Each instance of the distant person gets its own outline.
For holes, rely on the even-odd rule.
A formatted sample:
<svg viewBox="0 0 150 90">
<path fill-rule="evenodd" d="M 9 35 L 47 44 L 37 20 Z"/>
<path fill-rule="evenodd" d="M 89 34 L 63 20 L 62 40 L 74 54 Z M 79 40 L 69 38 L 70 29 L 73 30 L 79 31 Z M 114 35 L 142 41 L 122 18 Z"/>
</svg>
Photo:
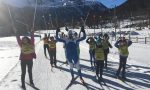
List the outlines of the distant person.
<svg viewBox="0 0 150 90">
<path fill-rule="evenodd" d="M 49 33 L 48 37 L 46 33 L 45 32 L 43 40 L 44 42 L 43 49 L 44 47 L 44 54 L 47 59 L 47 53 L 46 55 L 47 50 L 49 54 L 49 47 L 48 42 L 50 35 Z"/>
<path fill-rule="evenodd" d="M 119 78 L 119 75 L 122 68 L 122 79 L 126 79 L 125 72 L 126 74 L 125 68 L 126 70 L 126 64 L 129 53 L 128 48 L 132 43 L 132 41 L 124 39 L 126 38 L 124 37 L 122 37 L 118 40 L 117 41 L 115 44 L 115 47 L 118 48 L 119 52 L 120 62 L 119 63 L 119 67 L 116 74 L 117 78 Z"/>
<path fill-rule="evenodd" d="M 74 39 L 73 37 L 73 33 L 70 29 L 68 32 L 68 38 L 64 39 L 58 37 L 58 33 L 60 32 L 60 29 L 57 29 L 56 34 L 56 40 L 60 42 L 63 42 L 65 45 L 67 57 L 68 63 L 70 66 L 70 68 L 72 79 L 71 81 L 74 81 L 74 76 L 73 67 L 75 66 L 77 68 L 78 72 L 78 74 L 80 77 L 81 82 L 84 83 L 84 80 L 83 80 L 81 71 L 80 66 L 78 52 L 77 47 L 78 49 L 78 43 L 86 38 L 86 34 L 83 26 L 81 29 L 81 32 L 83 32 L 83 37 L 82 37 L 78 39 Z"/>
<path fill-rule="evenodd" d="M 21 61 L 21 77 L 22 87 L 23 89 L 27 88 L 25 86 L 25 81 L 26 67 L 28 67 L 29 78 L 30 82 L 31 85 L 34 86 L 32 74 L 33 60 L 34 59 L 36 59 L 35 49 L 34 40 L 34 31 L 35 30 L 31 29 L 31 33 L 29 34 L 31 34 L 31 38 L 27 37 L 26 36 L 21 39 L 19 35 L 17 34 L 16 34 L 17 40 L 18 43 L 21 49 L 20 59 Z M 15 27 L 14 26 L 13 24 L 13 29 L 15 33 L 17 33 L 17 31 Z"/>
<path fill-rule="evenodd" d="M 95 53 L 96 65 L 96 77 L 98 80 L 102 80 L 103 79 L 102 75 L 103 75 L 104 61 L 104 56 L 103 43 L 101 40 L 98 40 L 96 43 Z"/>
<path fill-rule="evenodd" d="M 107 61 L 108 57 L 107 59 L 109 52 L 109 48 L 112 48 L 112 46 L 109 41 L 109 35 L 108 34 L 104 34 L 102 42 L 103 42 L 104 55 L 105 59 L 104 58 L 105 64 L 106 69 L 107 67 Z"/>
<path fill-rule="evenodd" d="M 50 41 L 48 42 L 49 46 L 49 50 L 50 62 L 51 66 L 54 67 L 54 66 L 57 67 L 56 62 L 56 39 L 55 41 L 54 37 L 50 37 Z"/>
<path fill-rule="evenodd" d="M 89 51 L 90 57 L 91 67 L 95 66 L 95 53 L 96 43 L 93 37 L 89 37 L 89 39 L 88 37 L 86 41 L 89 45 Z"/>
</svg>

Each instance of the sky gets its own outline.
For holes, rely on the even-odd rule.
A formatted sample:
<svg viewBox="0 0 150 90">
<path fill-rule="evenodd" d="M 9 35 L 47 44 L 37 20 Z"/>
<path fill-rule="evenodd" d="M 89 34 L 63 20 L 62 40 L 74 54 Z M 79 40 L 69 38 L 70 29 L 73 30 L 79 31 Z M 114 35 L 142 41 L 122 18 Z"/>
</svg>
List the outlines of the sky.
<svg viewBox="0 0 150 90">
<path fill-rule="evenodd" d="M 96 0 L 99 1 L 107 7 L 110 8 L 114 8 L 112 7 L 118 6 L 122 4 L 126 1 L 128 0 Z"/>
<path fill-rule="evenodd" d="M 125 2 L 126 1 L 128 0 L 86 0 L 89 1 L 99 1 L 107 7 L 110 8 L 114 8 L 112 7 L 118 6 Z M 9 4 L 14 5 L 20 7 L 26 6 L 28 4 L 27 1 L 28 0 L 0 0 L 0 2 L 3 1 L 9 3 Z"/>
<path fill-rule="evenodd" d="M 23 7 L 27 5 L 28 5 L 27 0 L 0 0 L 0 2 L 8 3 L 8 4 L 19 7 Z"/>
</svg>

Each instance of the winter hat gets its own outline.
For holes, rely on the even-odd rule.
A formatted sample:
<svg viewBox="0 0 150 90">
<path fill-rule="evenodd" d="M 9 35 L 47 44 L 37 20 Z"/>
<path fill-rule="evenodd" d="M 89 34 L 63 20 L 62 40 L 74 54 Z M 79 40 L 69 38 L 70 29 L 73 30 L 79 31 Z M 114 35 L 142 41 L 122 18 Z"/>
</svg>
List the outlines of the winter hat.
<svg viewBox="0 0 150 90">
<path fill-rule="evenodd" d="M 69 30 L 68 33 L 68 35 L 73 35 L 73 31 L 71 30 Z"/>
<path fill-rule="evenodd" d="M 76 32 L 73 34 L 76 36 L 79 34 Z"/>
<path fill-rule="evenodd" d="M 28 41 L 29 44 L 30 42 L 31 41 L 29 37 L 25 36 L 21 38 L 23 39 L 21 40 L 27 39 Z"/>
<path fill-rule="evenodd" d="M 98 44 L 100 44 L 102 40 L 101 38 L 98 38 L 96 42 Z"/>
<path fill-rule="evenodd" d="M 102 47 L 102 43 L 100 39 L 96 41 L 96 46 L 100 48 Z"/>
<path fill-rule="evenodd" d="M 108 38 L 109 38 L 109 36 L 106 32 L 103 37 Z"/>
</svg>

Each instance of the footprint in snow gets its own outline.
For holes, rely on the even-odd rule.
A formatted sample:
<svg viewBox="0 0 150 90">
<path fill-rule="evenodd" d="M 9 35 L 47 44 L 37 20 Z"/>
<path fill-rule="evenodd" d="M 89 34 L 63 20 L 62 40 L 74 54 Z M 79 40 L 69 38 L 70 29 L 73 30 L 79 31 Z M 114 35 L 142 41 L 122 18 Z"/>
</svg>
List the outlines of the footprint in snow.
<svg viewBox="0 0 150 90">
<path fill-rule="evenodd" d="M 16 82 L 18 80 L 16 79 L 12 80 L 10 81 L 12 82 Z"/>
</svg>

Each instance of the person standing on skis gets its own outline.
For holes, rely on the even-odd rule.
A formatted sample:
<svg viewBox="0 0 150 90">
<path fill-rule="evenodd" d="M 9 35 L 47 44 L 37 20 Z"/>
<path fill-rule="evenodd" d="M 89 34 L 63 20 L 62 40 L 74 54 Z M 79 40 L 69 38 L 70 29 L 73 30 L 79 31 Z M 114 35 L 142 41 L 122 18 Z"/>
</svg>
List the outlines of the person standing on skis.
<svg viewBox="0 0 150 90">
<path fill-rule="evenodd" d="M 91 67 L 95 66 L 95 51 L 96 43 L 93 37 L 89 37 L 86 41 L 89 45 L 89 51 L 90 57 Z"/>
<path fill-rule="evenodd" d="M 104 50 L 103 43 L 100 39 L 96 41 L 95 55 L 96 69 L 96 78 L 97 76 L 98 80 L 100 80 L 104 77 L 102 77 L 103 73 L 104 63 L 104 52 L 103 48 Z M 100 75 L 99 76 L 99 74 L 100 74 Z"/>
<path fill-rule="evenodd" d="M 73 33 L 70 29 L 68 32 L 68 38 L 65 39 L 61 38 L 58 37 L 58 33 L 60 32 L 60 29 L 57 29 L 56 34 L 56 40 L 60 42 L 63 42 L 65 45 L 67 57 L 68 63 L 70 65 L 70 69 L 72 78 L 71 82 L 72 80 L 73 82 L 74 78 L 73 66 L 77 66 L 76 67 L 78 71 L 78 74 L 80 77 L 81 82 L 84 83 L 84 80 L 83 80 L 81 71 L 80 66 L 78 52 L 77 47 L 78 49 L 78 43 L 81 41 L 86 39 L 86 34 L 84 28 L 85 27 L 81 27 L 81 32 L 83 32 L 83 37 L 82 37 L 78 39 L 74 39 L 73 37 Z"/>
<path fill-rule="evenodd" d="M 56 39 L 55 41 L 54 37 L 50 37 L 50 41 L 48 41 L 49 49 L 50 63 L 53 68 L 53 66 L 57 67 L 56 62 Z"/>
<path fill-rule="evenodd" d="M 112 46 L 109 41 L 109 38 L 108 34 L 104 34 L 102 42 L 103 42 L 104 54 L 105 60 L 104 58 L 105 64 L 105 68 L 107 68 L 107 59 L 109 52 L 109 48 L 112 48 Z"/>
<path fill-rule="evenodd" d="M 15 32 L 18 44 L 20 47 L 21 51 L 20 58 L 19 58 L 21 61 L 21 78 L 22 88 L 25 89 L 26 89 L 25 85 L 25 81 L 26 67 L 28 67 L 29 78 L 30 82 L 31 85 L 34 86 L 32 74 L 33 60 L 34 59 L 36 59 L 35 47 L 34 42 L 34 31 L 35 30 L 31 29 L 31 33 L 29 34 L 31 34 L 31 38 L 25 36 L 21 39 L 19 35 L 18 36 L 17 31 L 14 25 L 12 25 L 14 32 Z"/>
<path fill-rule="evenodd" d="M 47 50 L 49 54 L 49 47 L 48 42 L 50 35 L 50 34 L 47 36 L 46 32 L 43 39 L 44 43 L 43 47 L 44 49 L 44 54 L 47 59 L 47 55 L 46 52 Z"/>
<path fill-rule="evenodd" d="M 116 74 L 117 78 L 119 78 L 119 75 L 122 68 L 122 79 L 126 79 L 125 72 L 126 74 L 125 68 L 126 70 L 126 64 L 129 53 L 128 48 L 132 43 L 132 41 L 128 40 L 125 39 L 125 37 L 121 37 L 121 39 L 117 40 L 116 44 L 115 42 L 115 47 L 118 48 L 119 52 L 120 61 L 119 62 L 119 67 Z"/>
</svg>

